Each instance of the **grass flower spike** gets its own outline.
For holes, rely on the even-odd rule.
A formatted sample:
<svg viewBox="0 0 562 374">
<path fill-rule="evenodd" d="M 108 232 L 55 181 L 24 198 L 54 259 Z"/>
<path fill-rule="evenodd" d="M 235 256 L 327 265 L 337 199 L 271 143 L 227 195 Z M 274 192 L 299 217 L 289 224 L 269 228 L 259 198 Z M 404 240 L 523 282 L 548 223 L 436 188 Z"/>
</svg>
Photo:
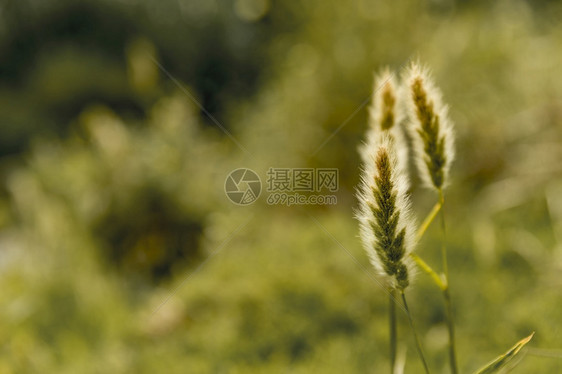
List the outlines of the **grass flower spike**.
<svg viewBox="0 0 562 374">
<path fill-rule="evenodd" d="M 373 89 L 372 105 L 369 112 L 369 119 L 370 129 L 374 130 L 383 131 L 393 128 L 395 124 L 399 122 L 400 118 L 399 114 L 396 110 L 397 99 L 396 80 L 393 73 L 391 73 L 388 69 L 384 69 L 381 73 L 376 76 Z"/>
<path fill-rule="evenodd" d="M 407 194 L 408 182 L 399 165 L 395 138 L 389 130 L 381 131 L 377 134 L 369 135 L 368 143 L 361 149 L 363 158 L 365 162 L 359 194 L 360 209 L 357 216 L 360 224 L 360 232 L 364 247 L 372 264 L 387 286 L 389 295 L 390 359 L 390 368 L 393 373 L 396 366 L 396 339 L 397 335 L 396 302 L 395 295 L 399 291 L 413 332 L 418 352 L 426 373 L 430 372 L 406 301 L 405 290 L 409 285 L 412 277 L 413 262 L 410 255 L 414 246 L 414 240 L 415 225 L 411 218 L 409 198 Z"/>
<path fill-rule="evenodd" d="M 383 132 L 378 135 L 377 143 L 364 148 L 364 159 L 371 161 L 365 165 L 359 196 L 360 208 L 358 216 L 362 241 L 372 264 L 390 289 L 396 289 L 403 291 L 409 284 L 413 266 L 408 254 L 413 248 L 415 226 L 411 219 L 410 206 L 407 194 L 407 180 L 398 167 L 395 140 L 390 134 Z"/>
<path fill-rule="evenodd" d="M 366 136 L 366 143 L 361 146 L 359 150 L 363 163 L 367 166 L 373 165 L 372 160 L 367 157 L 373 149 L 377 147 L 381 133 L 387 133 L 393 138 L 396 144 L 395 149 L 398 154 L 398 166 L 401 172 L 406 174 L 408 169 L 408 149 L 400 124 L 405 119 L 405 114 L 398 104 L 399 92 L 395 74 L 385 67 L 380 73 L 375 76 L 373 90 L 372 101 L 369 111 L 369 125 Z M 408 183 L 408 180 L 404 178 L 404 183 Z"/>
<path fill-rule="evenodd" d="M 417 63 L 413 63 L 407 71 L 405 82 L 404 98 L 409 109 L 411 123 L 409 127 L 412 132 L 417 165 L 423 181 L 428 187 L 432 187 L 439 191 L 447 184 L 450 165 L 454 157 L 454 140 L 451 125 L 449 120 L 447 107 L 442 103 L 441 94 L 434 85 L 428 72 Z"/>
</svg>

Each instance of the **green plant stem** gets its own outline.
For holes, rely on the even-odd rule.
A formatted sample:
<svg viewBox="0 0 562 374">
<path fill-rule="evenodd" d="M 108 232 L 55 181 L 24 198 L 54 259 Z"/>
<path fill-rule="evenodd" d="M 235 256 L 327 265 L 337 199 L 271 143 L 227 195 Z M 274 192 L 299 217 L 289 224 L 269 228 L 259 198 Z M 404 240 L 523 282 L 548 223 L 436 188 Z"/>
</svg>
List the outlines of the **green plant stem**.
<svg viewBox="0 0 562 374">
<path fill-rule="evenodd" d="M 396 364 L 397 344 L 397 329 L 396 306 L 396 301 L 395 297 L 397 292 L 393 289 L 389 292 L 389 317 L 390 353 L 390 370 L 391 374 L 393 374 L 395 369 Z"/>
<path fill-rule="evenodd" d="M 426 231 L 434 220 L 437 215 L 440 211 L 442 206 L 442 200 L 439 200 L 434 206 L 430 212 L 424 220 L 417 233 L 416 237 L 417 241 L 421 240 Z"/>
<path fill-rule="evenodd" d="M 451 370 L 451 373 L 456 374 L 458 373 L 456 358 L 455 335 L 453 319 L 451 299 L 450 298 L 449 288 L 447 287 L 443 292 L 443 294 L 446 306 L 447 323 L 449 335 L 449 358 Z"/>
<path fill-rule="evenodd" d="M 446 231 L 444 211 L 440 209 L 441 224 L 442 234 L 442 244 L 441 251 L 442 255 L 443 271 L 448 285 L 449 276 L 447 256 L 446 245 L 445 241 L 446 239 Z M 444 204 L 444 197 L 443 193 L 441 189 L 439 189 L 439 200 L 442 209 Z"/>
<path fill-rule="evenodd" d="M 419 256 L 411 251 L 410 256 L 416 263 L 425 273 L 429 275 L 434 282 L 442 291 L 446 289 L 446 284 L 442 277 L 435 271 Z M 441 209 L 442 205 L 442 201 L 440 199 L 434 206 L 430 212 L 426 217 L 417 233 L 416 237 L 417 241 L 421 240 L 421 239 Z"/>
<path fill-rule="evenodd" d="M 447 258 L 446 241 L 446 230 L 444 210 L 443 208 L 444 204 L 444 197 L 442 189 L 439 189 L 439 200 L 441 207 L 440 211 L 442 235 L 442 245 L 441 249 L 443 265 L 443 269 L 445 280 L 445 288 L 442 290 L 445 302 L 446 310 L 447 322 L 449 337 L 449 358 L 451 370 L 451 373 L 456 374 L 458 373 L 456 358 L 455 336 L 453 316 L 451 299 L 449 289 L 450 284 Z"/>
<path fill-rule="evenodd" d="M 423 259 L 413 252 L 409 255 L 423 271 L 428 274 L 437 286 L 443 291 L 447 288 L 447 286 L 445 282 L 442 278 L 442 277 L 437 274 Z"/>
<path fill-rule="evenodd" d="M 417 241 L 421 239 L 431 224 L 435 219 L 439 212 L 440 216 L 442 235 L 442 244 L 441 249 L 443 273 L 442 277 L 434 270 L 420 257 L 414 253 L 410 253 L 410 256 L 423 271 L 429 275 L 434 282 L 442 291 L 445 303 L 449 340 L 449 357 L 451 372 L 454 374 L 458 373 L 456 358 L 455 336 L 452 307 L 451 299 L 449 289 L 449 275 L 446 245 L 446 229 L 444 212 L 443 208 L 444 204 L 444 197 L 442 189 L 438 189 L 439 199 L 423 222 L 417 233 Z"/>
<path fill-rule="evenodd" d="M 426 361 L 423 352 L 422 346 L 417 333 L 414 322 L 407 304 L 405 295 L 403 291 L 402 290 L 401 295 L 402 299 L 407 316 L 414 336 L 417 350 L 420 358 L 422 362 L 426 373 L 429 374 L 430 372 Z"/>
</svg>

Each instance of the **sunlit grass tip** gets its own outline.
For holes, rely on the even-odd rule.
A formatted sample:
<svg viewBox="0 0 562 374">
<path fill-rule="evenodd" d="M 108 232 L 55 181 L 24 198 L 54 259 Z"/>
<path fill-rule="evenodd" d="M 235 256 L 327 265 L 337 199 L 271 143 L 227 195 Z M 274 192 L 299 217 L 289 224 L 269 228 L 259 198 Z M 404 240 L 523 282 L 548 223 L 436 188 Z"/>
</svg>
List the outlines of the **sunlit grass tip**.
<svg viewBox="0 0 562 374">
<path fill-rule="evenodd" d="M 390 135 L 394 138 L 398 155 L 398 165 L 401 171 L 407 174 L 408 166 L 408 147 L 403 132 L 402 125 L 406 117 L 404 109 L 399 100 L 399 87 L 395 72 L 386 67 L 374 76 L 374 80 L 371 104 L 369 108 L 369 113 L 368 128 L 366 134 L 366 141 L 360 146 L 359 151 L 364 164 L 373 163 L 363 156 L 370 154 L 368 150 L 376 148 L 381 133 L 386 133 Z"/>
<path fill-rule="evenodd" d="M 360 236 L 370 261 L 388 288 L 402 291 L 409 285 L 412 278 L 414 266 L 409 255 L 415 245 L 415 237 L 416 225 L 412 217 L 409 199 L 407 179 L 398 166 L 398 160 L 396 148 L 396 140 L 388 132 L 381 132 L 369 147 L 363 147 L 363 158 L 367 160 L 363 170 L 358 194 L 359 204 L 359 209 L 356 215 L 360 225 Z"/>
<path fill-rule="evenodd" d="M 398 100 L 397 93 L 397 84 L 395 74 L 388 67 L 381 70 L 374 78 L 374 82 L 371 106 L 369 109 L 369 125 L 370 129 L 383 130 L 390 130 L 401 120 L 401 116 L 399 112 L 397 112 L 397 104 Z"/>
<path fill-rule="evenodd" d="M 436 87 L 428 70 L 415 62 L 408 67 L 405 73 L 403 89 L 400 91 L 400 95 L 408 111 L 409 122 L 407 127 L 413 140 L 415 159 L 421 177 L 425 185 L 436 190 L 442 190 L 449 182 L 450 165 L 454 158 L 454 136 L 451 123 L 448 114 L 448 107 L 443 103 L 441 92 Z"/>
</svg>

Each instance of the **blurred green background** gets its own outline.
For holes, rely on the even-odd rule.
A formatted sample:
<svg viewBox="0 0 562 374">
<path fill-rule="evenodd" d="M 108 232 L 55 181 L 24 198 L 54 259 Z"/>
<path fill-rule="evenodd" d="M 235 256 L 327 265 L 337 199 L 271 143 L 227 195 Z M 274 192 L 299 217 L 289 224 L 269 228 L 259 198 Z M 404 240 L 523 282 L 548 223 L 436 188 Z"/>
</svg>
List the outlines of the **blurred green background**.
<svg viewBox="0 0 562 374">
<path fill-rule="evenodd" d="M 556 373 L 562 371 L 562 167 L 562 3 L 555 1 L 351 1 L 209 0 L 77 1 L 3 0 L 0 11 L 0 373 L 388 373 L 387 296 L 373 279 L 353 215 L 360 166 L 357 147 L 364 138 L 373 73 L 385 65 L 397 70 L 414 57 L 431 67 L 455 123 L 458 154 L 446 196 L 452 293 L 456 319 L 459 361 L 462 372 L 472 372 L 534 330 L 536 335 L 513 373 Z M 331 206 L 268 206 L 265 193 L 251 206 L 236 206 L 224 195 L 224 182 L 230 171 L 247 166 L 260 174 L 264 187 L 269 167 L 339 168 L 338 204 Z M 446 333 L 441 296 L 425 275 L 419 273 L 408 295 L 432 369 L 447 373 Z M 421 372 L 405 315 L 400 315 L 399 335 L 407 373 Z M 437 198 L 413 179 L 412 192 L 416 215 L 421 222 Z M 417 251 L 438 268 L 440 231 L 432 226 Z"/>
</svg>

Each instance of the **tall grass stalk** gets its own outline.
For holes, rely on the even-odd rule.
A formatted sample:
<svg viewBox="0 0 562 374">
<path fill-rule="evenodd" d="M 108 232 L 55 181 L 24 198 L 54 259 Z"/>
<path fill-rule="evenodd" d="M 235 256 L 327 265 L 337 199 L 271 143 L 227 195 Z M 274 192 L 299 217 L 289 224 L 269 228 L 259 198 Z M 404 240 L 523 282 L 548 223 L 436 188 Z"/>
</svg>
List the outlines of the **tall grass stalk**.
<svg viewBox="0 0 562 374">
<path fill-rule="evenodd" d="M 401 290 L 401 295 L 404 306 L 410 325 L 412 331 L 414 336 L 417 351 L 421 361 L 424 367 L 425 372 L 428 374 L 430 373 L 428 365 L 424 355 L 423 350 L 413 319 L 406 300 L 405 293 Z"/>
<path fill-rule="evenodd" d="M 435 205 L 424 221 L 417 234 L 417 238 L 419 241 L 438 214 L 440 217 L 442 240 L 441 251 L 443 272 L 442 277 L 429 265 L 420 257 L 416 253 L 411 253 L 410 256 L 423 271 L 428 274 L 441 291 L 444 299 L 446 311 L 446 321 L 447 325 L 449 342 L 448 344 L 450 368 L 452 373 L 457 374 L 458 372 L 456 353 L 455 334 L 454 321 L 450 291 L 450 286 L 447 255 L 446 244 L 446 223 L 444 211 L 444 195 L 442 189 L 439 189 L 439 200 Z"/>
<path fill-rule="evenodd" d="M 396 292 L 394 289 L 389 292 L 389 323 L 390 361 L 390 373 L 394 374 L 396 366 L 397 348 L 397 326 L 396 303 Z"/>
<path fill-rule="evenodd" d="M 441 254 L 442 258 L 443 275 L 441 276 L 429 265 L 420 257 L 416 253 L 411 253 L 410 257 L 415 261 L 419 268 L 429 275 L 434 282 L 440 289 L 443 295 L 446 309 L 446 319 L 448 331 L 449 343 L 449 360 L 452 373 L 458 373 L 456 352 L 454 321 L 452 309 L 452 305 L 449 288 L 450 286 L 447 255 L 446 244 L 446 228 L 444 212 L 444 195 L 441 188 L 439 191 L 439 200 L 435 205 L 424 221 L 417 234 L 417 238 L 419 241 L 438 214 L 440 216 L 442 236 Z"/>
<path fill-rule="evenodd" d="M 451 373 L 456 374 L 458 373 L 456 356 L 455 335 L 454 321 L 451 298 L 449 288 L 450 290 L 450 281 L 448 267 L 446 243 L 446 223 L 444 211 L 444 195 L 442 189 L 439 189 L 439 202 L 441 206 L 440 213 L 441 220 L 442 242 L 441 251 L 445 281 L 445 288 L 442 290 L 446 308 L 446 315 L 449 339 L 449 358 Z"/>
<path fill-rule="evenodd" d="M 386 69 L 376 80 L 370 116 L 370 124 L 366 143 L 359 149 L 364 164 L 358 196 L 360 209 L 357 213 L 363 245 L 375 269 L 387 288 L 389 297 L 389 350 L 391 374 L 397 370 L 397 305 L 406 312 L 414 338 L 417 352 L 426 373 L 430 372 L 416 327 L 405 296 L 405 290 L 410 283 L 414 263 L 431 278 L 441 291 L 444 299 L 446 320 L 448 332 L 448 353 L 451 374 L 458 374 L 455 337 L 455 331 L 447 254 L 447 234 L 444 208 L 445 202 L 443 190 L 449 181 L 449 170 L 454 154 L 452 126 L 448 118 L 447 107 L 442 103 L 440 92 L 434 85 L 427 71 L 418 64 L 413 62 L 397 92 L 394 76 Z M 401 123 L 406 118 L 418 170 L 424 185 L 438 193 L 438 199 L 415 235 L 413 231 L 415 226 L 410 214 L 409 183 L 407 176 L 408 145 L 396 125 Z M 442 238 L 441 243 L 442 273 L 438 273 L 418 255 L 413 252 L 413 247 L 424 235 L 439 214 Z M 532 338 L 532 334 L 481 369 L 478 373 L 494 373 L 507 365 Z M 399 292 L 402 300 L 403 309 L 395 298 Z M 405 107 L 409 113 L 402 112 Z"/>
<path fill-rule="evenodd" d="M 405 98 L 410 114 L 410 124 L 409 128 L 413 141 L 416 163 L 421 177 L 425 185 L 438 193 L 439 200 L 428 216 L 418 233 L 418 239 L 423 235 L 435 217 L 439 213 L 441 220 L 442 239 L 441 250 L 443 278 L 440 282 L 434 271 L 424 262 L 420 267 L 430 274 L 442 291 L 446 309 L 446 319 L 449 335 L 449 360 L 452 374 L 458 374 L 457 370 L 454 327 L 450 290 L 450 280 L 448 266 L 446 244 L 446 230 L 444 212 L 444 200 L 443 189 L 448 183 L 450 166 L 454 156 L 453 135 L 452 126 L 449 120 L 447 107 L 442 102 L 440 91 L 436 88 L 428 72 L 417 63 L 413 63 L 408 70 L 406 79 Z"/>
<path fill-rule="evenodd" d="M 411 218 L 408 190 L 409 183 L 406 173 L 407 147 L 396 125 L 401 117 L 396 108 L 397 96 L 394 77 L 388 70 L 384 70 L 376 79 L 366 143 L 360 149 L 363 165 L 362 182 L 358 191 L 359 209 L 357 215 L 360 225 L 360 234 L 365 249 L 377 273 L 387 287 L 389 294 L 389 328 L 390 360 L 391 374 L 396 368 L 397 337 L 396 296 L 397 292 L 403 293 L 404 289 L 409 286 L 414 265 L 410 255 L 415 245 L 415 224 Z M 427 366 L 422 355 L 423 365 Z"/>
<path fill-rule="evenodd" d="M 363 148 L 370 153 L 364 157 L 372 162 L 365 165 L 361 188 L 358 195 L 360 204 L 360 209 L 357 214 L 361 229 L 360 233 L 366 251 L 378 275 L 385 284 L 389 292 L 390 357 L 391 367 L 395 368 L 396 360 L 396 313 L 395 296 L 396 292 L 402 292 L 409 286 L 414 265 L 409 255 L 412 251 L 415 244 L 415 225 L 411 218 L 409 198 L 406 192 L 406 184 L 398 164 L 395 139 L 387 133 L 381 133 L 370 146 Z"/>
</svg>

